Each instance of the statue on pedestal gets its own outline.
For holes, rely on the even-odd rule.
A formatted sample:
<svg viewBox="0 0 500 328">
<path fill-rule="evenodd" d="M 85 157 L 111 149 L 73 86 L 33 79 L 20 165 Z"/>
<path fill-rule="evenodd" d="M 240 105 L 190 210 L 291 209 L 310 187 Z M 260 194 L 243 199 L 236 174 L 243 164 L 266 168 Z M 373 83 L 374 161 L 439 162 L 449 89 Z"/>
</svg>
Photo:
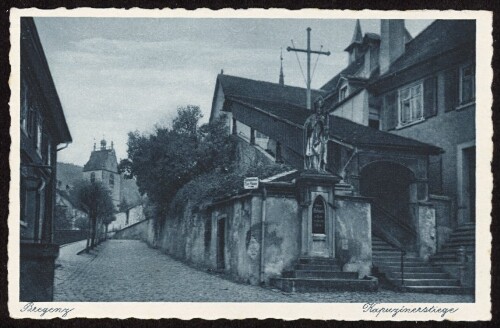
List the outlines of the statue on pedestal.
<svg viewBox="0 0 500 328">
<path fill-rule="evenodd" d="M 324 108 L 324 99 L 320 96 L 314 101 L 314 114 L 309 117 L 305 125 L 305 170 L 315 170 L 319 172 L 326 173 L 327 155 L 328 130 L 329 124 L 329 117 L 328 113 Z"/>
</svg>

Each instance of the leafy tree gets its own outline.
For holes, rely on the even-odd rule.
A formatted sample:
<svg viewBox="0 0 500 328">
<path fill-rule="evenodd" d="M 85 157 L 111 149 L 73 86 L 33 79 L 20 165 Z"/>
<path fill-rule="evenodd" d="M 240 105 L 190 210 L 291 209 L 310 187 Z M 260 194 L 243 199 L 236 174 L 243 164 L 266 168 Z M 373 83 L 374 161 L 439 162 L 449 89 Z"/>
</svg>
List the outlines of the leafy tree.
<svg viewBox="0 0 500 328">
<path fill-rule="evenodd" d="M 198 106 L 189 105 L 185 107 L 178 107 L 177 116 L 172 123 L 172 128 L 162 127 L 157 127 L 153 134 L 141 134 L 137 131 L 128 133 L 128 159 L 120 161 L 119 170 L 128 178 L 135 177 L 139 190 L 143 194 L 147 193 L 150 200 L 157 205 L 159 211 L 164 212 L 179 189 L 187 183 L 202 174 L 216 170 L 228 171 L 231 161 L 233 143 L 227 132 L 224 117 L 209 124 L 198 126 L 202 114 Z"/>
<path fill-rule="evenodd" d="M 177 116 L 178 117 L 174 118 L 172 126 L 173 126 L 172 130 L 181 135 L 186 135 L 195 137 L 197 133 L 198 122 L 203 116 L 199 107 L 199 106 L 188 105 L 185 107 L 178 107 L 177 112 Z"/>
<path fill-rule="evenodd" d="M 77 182 L 74 188 L 74 194 L 78 203 L 78 206 L 89 216 L 90 234 L 90 238 L 87 243 L 87 249 L 96 246 L 97 240 L 97 234 L 98 224 L 107 226 L 115 219 L 114 215 L 115 211 L 110 192 L 100 181 L 91 182 L 86 180 L 82 180 Z"/>
<path fill-rule="evenodd" d="M 89 227 L 89 220 L 87 216 L 79 216 L 81 217 L 77 217 L 77 218 L 75 221 L 75 227 L 81 230 L 87 230 Z"/>
<path fill-rule="evenodd" d="M 72 228 L 72 224 L 71 219 L 73 218 L 69 215 L 68 215 L 66 206 L 59 205 L 55 205 L 55 226 L 57 230 L 61 230 L 70 229 Z"/>
</svg>

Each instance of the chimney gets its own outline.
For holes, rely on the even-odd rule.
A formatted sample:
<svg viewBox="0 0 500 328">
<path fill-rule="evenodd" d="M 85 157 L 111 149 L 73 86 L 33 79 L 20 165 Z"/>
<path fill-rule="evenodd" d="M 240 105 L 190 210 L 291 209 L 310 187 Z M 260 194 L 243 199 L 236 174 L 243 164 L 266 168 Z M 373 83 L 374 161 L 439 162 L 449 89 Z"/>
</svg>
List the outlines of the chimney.
<svg viewBox="0 0 500 328">
<path fill-rule="evenodd" d="M 404 20 L 392 20 L 394 19 L 387 20 L 381 19 L 381 38 L 379 59 L 380 75 L 382 75 L 388 71 L 392 63 L 404 53 L 406 36 Z"/>
</svg>

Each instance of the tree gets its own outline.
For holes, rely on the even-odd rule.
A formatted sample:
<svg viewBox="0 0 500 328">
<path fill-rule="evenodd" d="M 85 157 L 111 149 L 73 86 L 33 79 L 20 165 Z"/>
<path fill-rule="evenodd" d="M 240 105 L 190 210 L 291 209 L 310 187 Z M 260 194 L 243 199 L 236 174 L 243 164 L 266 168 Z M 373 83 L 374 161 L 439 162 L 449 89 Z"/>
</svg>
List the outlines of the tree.
<svg viewBox="0 0 500 328">
<path fill-rule="evenodd" d="M 98 226 L 107 225 L 115 219 L 114 214 L 114 206 L 108 189 L 99 181 L 91 182 L 86 180 L 82 180 L 77 182 L 74 189 L 74 193 L 79 206 L 89 217 L 89 225 L 90 235 L 87 242 L 87 250 L 96 246 L 97 240 L 97 234 Z"/>
<path fill-rule="evenodd" d="M 55 208 L 55 226 L 57 230 L 62 230 L 71 229 L 72 227 L 72 218 L 67 212 L 67 207 L 62 205 L 56 205 Z"/>
<path fill-rule="evenodd" d="M 150 200 L 156 204 L 161 213 L 164 213 L 177 191 L 190 181 L 198 176 L 216 169 L 228 170 L 232 157 L 232 141 L 227 132 L 227 128 L 224 118 L 218 119 L 211 123 L 197 126 L 202 115 L 198 106 L 189 105 L 185 107 L 178 107 L 177 116 L 172 122 L 172 128 L 162 127 L 157 127 L 154 133 L 148 135 L 141 134 L 137 131 L 129 133 L 128 146 L 128 159 L 120 161 L 119 170 L 128 178 L 135 177 L 139 190 L 143 194 L 147 193 Z"/>
</svg>

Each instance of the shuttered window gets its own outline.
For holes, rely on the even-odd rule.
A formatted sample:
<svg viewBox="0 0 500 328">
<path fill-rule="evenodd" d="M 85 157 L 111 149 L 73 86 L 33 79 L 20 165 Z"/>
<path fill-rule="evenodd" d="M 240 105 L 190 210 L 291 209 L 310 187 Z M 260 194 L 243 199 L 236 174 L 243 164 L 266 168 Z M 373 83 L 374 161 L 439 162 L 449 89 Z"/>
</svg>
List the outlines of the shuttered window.
<svg viewBox="0 0 500 328">
<path fill-rule="evenodd" d="M 450 111 L 455 110 L 458 105 L 459 89 L 458 73 L 459 73 L 457 68 L 446 70 L 444 74 L 445 81 L 444 85 L 445 97 L 445 110 L 446 112 Z"/>
<path fill-rule="evenodd" d="M 475 68 L 473 64 L 467 64 L 460 67 L 460 105 L 468 104 L 475 100 Z"/>
<path fill-rule="evenodd" d="M 437 80 L 436 76 L 428 78 L 424 80 L 424 117 L 427 118 L 437 115 Z"/>
<path fill-rule="evenodd" d="M 396 128 L 398 121 L 397 98 L 397 93 L 398 92 L 394 91 L 389 93 L 384 96 L 384 108 L 383 112 L 384 128 L 386 130 L 391 130 Z"/>
</svg>

